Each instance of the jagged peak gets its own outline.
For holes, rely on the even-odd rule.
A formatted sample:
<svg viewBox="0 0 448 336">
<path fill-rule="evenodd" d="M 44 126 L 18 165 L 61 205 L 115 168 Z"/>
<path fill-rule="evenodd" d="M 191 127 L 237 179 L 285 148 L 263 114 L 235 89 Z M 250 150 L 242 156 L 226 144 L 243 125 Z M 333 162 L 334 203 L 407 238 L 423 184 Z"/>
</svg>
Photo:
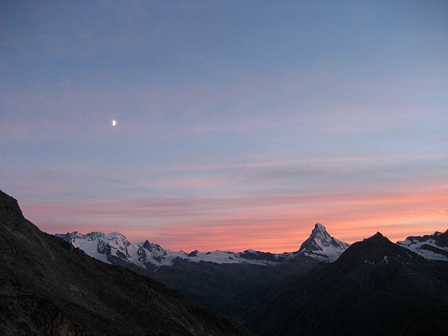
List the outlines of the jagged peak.
<svg viewBox="0 0 448 336">
<path fill-rule="evenodd" d="M 448 261 L 448 230 L 444 233 L 436 231 L 433 235 L 411 236 L 407 237 L 405 241 L 398 241 L 397 244 L 405 247 L 423 256 L 424 258 L 432 260 L 439 260 Z"/>
<path fill-rule="evenodd" d="M 326 240 L 331 240 L 332 237 L 329 235 L 325 227 L 325 226 L 320 223 L 316 223 L 314 228 L 310 237 L 316 238 L 320 238 Z"/>
<path fill-rule="evenodd" d="M 318 230 L 321 231 L 326 232 L 326 229 L 324 225 L 319 222 L 318 221 L 315 225 L 314 230 Z"/>
<path fill-rule="evenodd" d="M 325 260 L 330 261 L 334 261 L 344 250 L 348 248 L 349 244 L 347 244 L 332 237 L 327 231 L 324 225 L 318 222 L 314 227 L 309 238 L 303 242 L 298 252 L 299 254 L 312 255 L 319 256 Z"/>
<path fill-rule="evenodd" d="M 448 247 L 448 230 L 444 232 L 435 231 L 434 234 L 430 235 L 416 236 L 408 236 L 405 241 L 401 242 L 397 242 L 404 245 L 407 240 L 409 242 L 408 245 L 419 242 L 424 242 L 428 241 L 433 240 L 439 245 L 444 247 Z"/>
</svg>

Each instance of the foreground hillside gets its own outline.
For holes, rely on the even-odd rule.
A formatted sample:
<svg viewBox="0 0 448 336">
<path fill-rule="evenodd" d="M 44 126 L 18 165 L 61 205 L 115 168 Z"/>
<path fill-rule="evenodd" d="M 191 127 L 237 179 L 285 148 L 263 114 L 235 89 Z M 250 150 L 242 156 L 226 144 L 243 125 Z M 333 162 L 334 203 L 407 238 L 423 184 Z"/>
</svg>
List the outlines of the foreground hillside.
<svg viewBox="0 0 448 336">
<path fill-rule="evenodd" d="M 16 200 L 0 191 L 0 335 L 251 335 L 250 332 L 235 322 L 198 304 L 161 284 L 123 268 L 106 264 L 92 258 L 61 239 L 44 233 L 23 217 Z"/>
</svg>

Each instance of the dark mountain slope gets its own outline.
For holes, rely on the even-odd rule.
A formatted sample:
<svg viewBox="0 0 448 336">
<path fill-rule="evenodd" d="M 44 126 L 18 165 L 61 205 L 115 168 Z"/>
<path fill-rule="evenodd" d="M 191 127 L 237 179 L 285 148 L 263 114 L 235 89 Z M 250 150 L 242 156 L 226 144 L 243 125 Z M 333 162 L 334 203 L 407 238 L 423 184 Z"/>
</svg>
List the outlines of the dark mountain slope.
<svg viewBox="0 0 448 336">
<path fill-rule="evenodd" d="M 289 275 L 306 274 L 317 264 L 313 262 L 299 262 L 294 261 L 274 266 L 267 266 L 248 264 L 218 264 L 207 262 L 193 263 L 181 259 L 175 260 L 173 266 L 161 267 L 156 270 L 140 268 L 136 266 L 130 266 L 135 272 L 149 277 L 175 289 L 198 302 L 231 317 L 240 323 L 245 324 L 246 313 L 260 297 L 267 295 L 281 280 Z"/>
<path fill-rule="evenodd" d="M 233 321 L 198 304 L 157 282 L 120 267 L 108 265 L 89 257 L 83 252 L 59 238 L 43 233 L 23 217 L 16 200 L 0 191 L 0 334 L 5 335 L 250 335 L 251 333 Z"/>
<path fill-rule="evenodd" d="M 448 266 L 446 262 L 426 260 L 422 257 L 404 248 L 392 243 L 378 232 L 375 236 L 352 245 L 334 263 L 321 265 L 303 277 L 293 277 L 283 283 L 281 287 L 270 295 L 260 308 L 252 312 L 251 328 L 262 335 L 421 335 L 445 335 L 445 328 L 448 315 Z"/>
</svg>

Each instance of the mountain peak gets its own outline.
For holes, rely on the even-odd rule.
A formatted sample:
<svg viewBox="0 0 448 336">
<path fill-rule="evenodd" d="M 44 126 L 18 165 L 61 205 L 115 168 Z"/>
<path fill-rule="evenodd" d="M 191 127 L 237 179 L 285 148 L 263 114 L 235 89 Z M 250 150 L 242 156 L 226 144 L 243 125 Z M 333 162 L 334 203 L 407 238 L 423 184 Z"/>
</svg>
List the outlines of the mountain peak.
<svg viewBox="0 0 448 336">
<path fill-rule="evenodd" d="M 374 264 L 387 263 L 393 260 L 401 260 L 401 261 L 414 259 L 418 256 L 413 253 L 409 253 L 409 250 L 399 245 L 393 243 L 379 232 L 376 233 L 376 234 L 368 238 L 353 244 L 342 254 L 338 260 L 338 263 L 343 263 L 349 261 L 355 264 L 358 263 L 365 263 Z"/>
<path fill-rule="evenodd" d="M 367 238 L 363 239 L 363 242 L 367 242 L 370 244 L 377 243 L 375 244 L 380 244 L 380 243 L 384 244 L 387 242 L 391 243 L 389 239 L 381 234 L 382 233 L 378 232 L 375 234 Z"/>
<path fill-rule="evenodd" d="M 387 246 L 396 245 L 390 241 L 387 237 L 383 235 L 379 232 L 378 232 L 372 236 L 362 241 L 367 242 L 371 245 L 373 245 L 373 244 L 378 247 L 381 246 Z"/>
<path fill-rule="evenodd" d="M 315 225 L 314 230 L 318 230 L 321 231 L 326 232 L 326 230 L 325 226 L 318 222 Z"/>
<path fill-rule="evenodd" d="M 317 255 L 325 258 L 322 260 L 332 261 L 336 260 L 341 253 L 346 249 L 347 249 L 349 245 L 330 236 L 325 227 L 325 226 L 318 222 L 315 226 L 311 233 L 310 237 L 304 242 L 302 244 L 298 252 L 307 255 Z"/>
<path fill-rule="evenodd" d="M 385 238 L 379 231 L 373 236 L 371 237 L 377 239 Z"/>
</svg>

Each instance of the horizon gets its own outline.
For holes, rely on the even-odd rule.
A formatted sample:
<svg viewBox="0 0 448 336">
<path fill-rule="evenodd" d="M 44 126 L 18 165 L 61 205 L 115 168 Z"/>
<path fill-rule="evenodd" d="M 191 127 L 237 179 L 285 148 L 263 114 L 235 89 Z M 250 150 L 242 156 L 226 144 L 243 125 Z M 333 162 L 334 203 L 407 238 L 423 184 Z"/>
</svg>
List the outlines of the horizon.
<svg viewBox="0 0 448 336">
<path fill-rule="evenodd" d="M 239 252 L 243 252 L 247 250 L 252 250 L 258 252 L 278 254 L 287 253 L 291 253 L 299 250 L 302 243 L 304 243 L 311 235 L 311 231 L 309 236 L 303 241 L 299 244 L 296 250 L 292 251 L 288 251 L 276 252 L 268 251 L 256 250 L 249 248 L 242 250 L 224 250 L 220 249 L 214 250 L 206 250 L 192 249 L 188 250 L 182 249 L 172 249 L 164 246 L 148 239 L 142 240 L 135 240 L 131 239 L 125 234 L 119 231 L 110 232 L 96 231 L 92 231 L 84 233 L 76 231 L 61 233 L 55 233 L 61 235 L 65 234 L 69 234 L 78 233 L 84 236 L 94 232 L 99 232 L 103 233 L 107 235 L 117 233 L 123 235 L 126 239 L 132 243 L 142 244 L 146 241 L 156 244 L 160 246 L 165 249 L 172 250 L 170 251 L 177 252 L 182 251 L 188 253 L 196 251 L 203 252 L 211 252 L 218 251 L 233 252 L 237 253 Z M 407 237 L 416 235 L 409 235 L 405 238 L 397 241 L 393 241 L 379 231 L 371 235 L 360 240 L 349 243 L 342 241 L 343 242 L 351 245 L 358 242 L 371 238 L 377 234 L 380 234 L 384 237 L 388 239 L 393 243 L 397 243 L 399 241 L 405 241 Z M 428 233 L 427 235 L 431 235 L 437 233 L 443 233 L 445 232 L 437 231 L 432 233 Z M 340 239 L 332 235 L 327 231 L 330 236 L 335 239 L 341 241 Z M 322 223 L 317 223 L 323 225 Z M 448 229 L 444 231 L 448 231 Z"/>
<path fill-rule="evenodd" d="M 292 250 L 307 239 L 316 222 L 322 223 L 334 238 L 351 244 L 379 232 L 395 242 L 410 236 L 446 232 L 448 219 L 448 1 L 302 1 L 139 1 L 118 2 L 102 1 L 51 3 L 6 1 L 0 2 L 0 188 L 18 200 L 25 217 L 46 233 L 120 231 L 131 241 L 141 237 L 174 251 L 196 249 L 203 251 L 249 249 L 279 253 Z"/>
</svg>

